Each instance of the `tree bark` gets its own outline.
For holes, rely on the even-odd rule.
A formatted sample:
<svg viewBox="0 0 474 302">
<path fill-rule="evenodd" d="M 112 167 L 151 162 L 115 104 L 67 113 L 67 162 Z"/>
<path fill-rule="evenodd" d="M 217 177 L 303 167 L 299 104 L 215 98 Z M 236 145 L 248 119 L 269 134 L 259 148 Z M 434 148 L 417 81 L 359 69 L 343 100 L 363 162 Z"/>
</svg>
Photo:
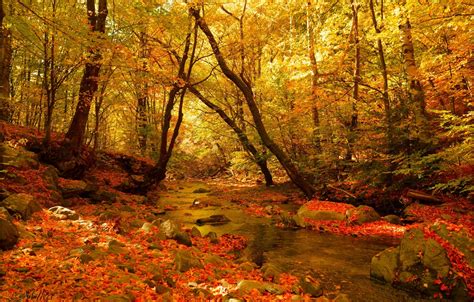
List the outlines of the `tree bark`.
<svg viewBox="0 0 474 302">
<path fill-rule="evenodd" d="M 191 28 L 185 40 L 185 44 L 182 57 L 179 63 L 177 78 L 178 79 L 173 85 L 168 96 L 164 111 L 159 157 L 157 164 L 152 168 L 150 172 L 145 175 L 145 179 L 143 183 L 138 185 L 138 190 L 145 191 L 154 185 L 160 182 L 166 178 L 167 166 L 173 151 L 183 118 L 183 106 L 186 89 L 184 84 L 189 80 L 192 70 L 195 53 L 197 45 L 197 29 L 194 30 L 194 38 L 193 47 L 191 53 L 190 61 L 187 71 L 186 68 L 186 64 L 188 60 L 191 42 Z M 177 96 L 181 92 L 178 111 L 178 117 L 173 130 L 171 138 L 168 145 L 168 137 L 171 126 L 172 112 L 175 105 Z"/>
<path fill-rule="evenodd" d="M 395 152 L 394 148 L 393 125 L 391 104 L 389 96 L 388 74 L 383 45 L 381 38 L 377 38 L 377 48 L 379 57 L 379 61 L 382 75 L 383 79 L 383 96 L 382 94 L 384 108 L 386 129 L 386 142 L 389 155 Z M 376 34 L 380 37 L 381 31 L 377 22 L 373 0 L 369 0 L 369 5 L 372 21 Z M 381 16 L 383 19 L 383 7 L 381 4 Z"/>
<path fill-rule="evenodd" d="M 81 80 L 79 92 L 79 99 L 73 119 L 69 128 L 66 134 L 66 137 L 69 141 L 68 146 L 77 152 L 79 151 L 83 141 L 89 114 L 90 109 L 94 96 L 98 89 L 98 79 L 101 66 L 100 60 L 101 56 L 100 49 L 96 48 L 89 51 L 90 61 L 86 64 L 83 76 Z M 105 33 L 105 25 L 108 12 L 107 7 L 107 0 L 99 0 L 98 12 L 96 14 L 95 4 L 95 0 L 87 0 L 87 12 L 89 25 L 92 33 Z"/>
<path fill-rule="evenodd" d="M 312 10 L 311 0 L 308 0 L 307 5 L 307 25 L 308 47 L 308 54 L 311 66 L 311 101 L 312 109 L 311 107 L 314 130 L 313 131 L 313 139 L 314 147 L 317 153 L 321 153 L 320 121 L 319 112 L 317 101 L 318 98 L 317 93 L 319 76 L 319 72 L 315 52 L 315 48 L 314 33 L 311 10 Z"/>
<path fill-rule="evenodd" d="M 237 74 L 229 68 L 220 50 L 217 42 L 214 36 L 206 22 L 200 15 L 199 9 L 195 8 L 191 8 L 190 10 L 200 28 L 206 36 L 211 46 L 214 55 L 224 75 L 236 85 L 243 94 L 253 118 L 257 131 L 265 145 L 277 158 L 286 171 L 291 180 L 301 189 L 307 198 L 311 198 L 314 194 L 315 190 L 309 182 L 303 177 L 287 155 L 283 151 L 271 138 L 268 134 L 262 120 L 260 112 L 254 98 L 254 95 L 251 87 Z"/>
<path fill-rule="evenodd" d="M 403 58 L 408 81 L 408 92 L 411 103 L 411 110 L 413 110 L 415 121 L 414 125 L 421 139 L 424 140 L 428 139 L 427 126 L 427 116 L 426 111 L 425 94 L 420 79 L 419 69 L 416 64 L 414 46 L 411 31 L 411 25 L 409 19 L 405 18 L 399 26 L 401 34 Z"/>
<path fill-rule="evenodd" d="M 12 110 L 10 102 L 10 74 L 11 70 L 12 50 L 12 44 L 11 31 L 4 25 L 4 21 L 5 13 L 3 9 L 3 0 L 0 0 L 0 120 L 6 121 L 10 120 L 11 116 Z"/>
<path fill-rule="evenodd" d="M 137 105 L 137 114 L 138 136 L 138 142 L 140 151 L 142 155 L 146 155 L 147 143 L 148 136 L 147 133 L 148 123 L 147 116 L 148 94 L 148 90 L 147 79 L 148 69 L 147 62 L 149 54 L 148 48 L 147 37 L 145 31 L 139 33 L 140 52 L 139 57 L 143 62 L 140 62 L 141 66 L 139 66 L 140 74 L 138 86 L 139 87 Z"/>
<path fill-rule="evenodd" d="M 254 145 L 250 141 L 248 137 L 242 129 L 238 126 L 236 122 L 227 115 L 224 110 L 223 110 L 201 94 L 195 87 L 189 86 L 188 90 L 192 93 L 203 103 L 208 107 L 216 112 L 222 119 L 236 134 L 244 149 L 251 154 L 255 162 L 259 167 L 261 171 L 264 176 L 266 185 L 269 186 L 273 185 L 273 181 L 271 173 L 267 166 L 267 162 L 264 156 L 260 154 Z"/>
<path fill-rule="evenodd" d="M 356 139 L 356 129 L 358 125 L 358 117 L 357 104 L 359 101 L 359 95 L 360 73 L 360 52 L 359 33 L 358 10 L 359 8 L 357 3 L 353 0 L 351 0 L 351 5 L 353 20 L 353 30 L 355 51 L 354 62 L 354 70 L 353 72 L 354 82 L 352 100 L 352 109 L 351 120 L 349 124 L 348 143 L 348 149 L 345 160 L 351 160 L 353 155 L 353 149 L 354 143 Z"/>
</svg>

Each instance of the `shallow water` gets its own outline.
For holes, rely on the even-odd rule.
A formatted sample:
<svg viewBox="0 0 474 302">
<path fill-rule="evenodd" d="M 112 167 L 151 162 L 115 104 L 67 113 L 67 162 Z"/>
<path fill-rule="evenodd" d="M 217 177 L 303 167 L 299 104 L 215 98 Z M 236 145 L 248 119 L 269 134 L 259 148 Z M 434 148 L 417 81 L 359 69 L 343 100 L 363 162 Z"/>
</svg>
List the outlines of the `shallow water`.
<svg viewBox="0 0 474 302">
<path fill-rule="evenodd" d="M 249 245 L 255 253 L 263 252 L 265 261 L 275 264 L 284 270 L 298 276 L 309 274 L 318 277 L 322 283 L 325 295 L 331 298 L 340 293 L 348 294 L 352 301 L 375 301 L 379 302 L 412 301 L 428 301 L 412 297 L 407 293 L 387 285 L 377 283 L 370 280 L 369 272 L 371 259 L 374 255 L 388 247 L 397 245 L 398 241 L 381 238 L 356 238 L 348 236 L 342 236 L 305 230 L 284 230 L 277 228 L 271 224 L 270 219 L 252 216 L 244 212 L 241 207 L 228 201 L 216 198 L 207 194 L 197 193 L 191 193 L 197 188 L 207 188 L 204 183 L 183 183 L 178 189 L 169 191 L 160 196 L 160 204 L 177 206 L 176 210 L 167 212 L 167 217 L 180 221 L 188 228 L 196 226 L 204 235 L 211 231 L 221 235 L 226 233 L 243 235 L 250 239 Z M 219 226 L 199 226 L 195 224 L 196 219 L 216 214 L 222 214 L 228 217 L 232 222 Z M 193 202 L 197 200 L 209 199 L 220 204 L 199 209 L 192 207 Z"/>
</svg>

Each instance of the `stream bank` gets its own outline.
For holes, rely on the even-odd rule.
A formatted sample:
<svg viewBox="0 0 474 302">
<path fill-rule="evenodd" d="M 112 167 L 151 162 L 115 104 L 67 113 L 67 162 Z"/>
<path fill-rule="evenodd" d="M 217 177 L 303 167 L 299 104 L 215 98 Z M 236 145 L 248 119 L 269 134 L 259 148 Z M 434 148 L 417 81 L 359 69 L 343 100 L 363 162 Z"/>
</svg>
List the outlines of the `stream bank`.
<svg viewBox="0 0 474 302">
<path fill-rule="evenodd" d="M 172 210 L 166 212 L 166 217 L 179 221 L 188 228 L 197 227 L 204 235 L 214 231 L 217 235 L 230 234 L 242 235 L 249 239 L 249 253 L 262 254 L 263 258 L 263 263 L 275 265 L 282 270 L 300 277 L 307 275 L 313 276 L 319 280 L 322 286 L 326 297 L 333 298 L 342 293 L 348 295 L 352 301 L 425 301 L 419 297 L 414 297 L 408 293 L 370 280 L 370 263 L 373 256 L 389 247 L 396 246 L 399 242 L 398 238 L 376 237 L 364 237 L 358 238 L 327 233 L 320 233 L 305 229 L 295 230 L 277 228 L 269 217 L 251 215 L 245 211 L 248 207 L 242 206 L 241 198 L 251 198 L 255 201 L 260 201 L 267 206 L 273 202 L 286 211 L 295 211 L 299 205 L 291 202 L 292 198 L 291 194 L 285 197 L 281 192 L 273 191 L 273 195 L 267 191 L 263 197 L 258 195 L 261 189 L 257 189 L 255 195 L 249 194 L 249 187 L 231 187 L 223 188 L 215 185 L 202 182 L 179 182 L 166 184 L 167 190 L 160 194 L 159 205 Z M 229 218 L 231 222 L 221 225 L 196 225 L 196 220 L 213 215 L 223 215 Z M 239 191 L 246 192 L 239 195 Z"/>
</svg>

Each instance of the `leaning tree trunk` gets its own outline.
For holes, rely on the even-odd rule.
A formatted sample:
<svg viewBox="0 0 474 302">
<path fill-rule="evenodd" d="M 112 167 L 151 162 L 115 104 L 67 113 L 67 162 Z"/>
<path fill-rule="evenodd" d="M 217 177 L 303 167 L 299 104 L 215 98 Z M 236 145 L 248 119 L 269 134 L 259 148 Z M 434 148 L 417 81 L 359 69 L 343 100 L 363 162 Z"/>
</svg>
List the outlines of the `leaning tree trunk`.
<svg viewBox="0 0 474 302">
<path fill-rule="evenodd" d="M 229 117 L 221 108 L 213 103 L 208 99 L 201 94 L 196 88 L 191 86 L 192 87 L 188 87 L 189 91 L 195 95 L 198 99 L 208 107 L 218 113 L 222 119 L 236 134 L 244 149 L 252 155 L 253 159 L 260 169 L 265 179 L 266 185 L 269 186 L 273 185 L 273 181 L 271 173 L 267 166 L 267 162 L 264 156 L 258 152 L 255 146 L 251 143 L 249 139 L 243 130 L 238 126 L 236 122 Z"/>
<path fill-rule="evenodd" d="M 262 120 L 260 112 L 256 103 L 252 89 L 246 82 L 246 81 L 228 67 L 227 63 L 220 50 L 217 42 L 214 36 L 206 22 L 200 15 L 199 9 L 195 8 L 190 9 L 200 28 L 206 36 L 212 48 L 215 57 L 224 75 L 236 85 L 244 96 L 245 99 L 251 113 L 258 133 L 266 147 L 276 156 L 280 163 L 286 171 L 288 175 L 295 185 L 301 189 L 307 198 L 311 198 L 314 194 L 315 190 L 309 182 L 304 178 L 290 159 L 276 143 L 272 139 L 267 132 Z"/>
<path fill-rule="evenodd" d="M 3 24 L 3 20 L 5 16 L 3 8 L 3 0 L 0 0 L 0 119 L 5 121 L 9 120 L 11 115 L 10 96 L 10 74 L 11 68 L 12 50 L 11 31 Z"/>
<path fill-rule="evenodd" d="M 78 153 L 82 144 L 84 137 L 90 109 L 94 96 L 98 89 L 98 79 L 101 66 L 100 60 L 101 58 L 100 48 L 90 49 L 90 61 L 86 64 L 83 76 L 81 80 L 79 92 L 79 99 L 72 122 L 66 134 L 66 139 L 69 140 L 68 145 L 72 150 Z M 87 0 L 87 9 L 89 25 L 93 33 L 105 33 L 105 25 L 108 12 L 107 7 L 107 0 L 99 0 L 98 12 L 96 14 L 95 4 L 95 0 Z"/>
</svg>

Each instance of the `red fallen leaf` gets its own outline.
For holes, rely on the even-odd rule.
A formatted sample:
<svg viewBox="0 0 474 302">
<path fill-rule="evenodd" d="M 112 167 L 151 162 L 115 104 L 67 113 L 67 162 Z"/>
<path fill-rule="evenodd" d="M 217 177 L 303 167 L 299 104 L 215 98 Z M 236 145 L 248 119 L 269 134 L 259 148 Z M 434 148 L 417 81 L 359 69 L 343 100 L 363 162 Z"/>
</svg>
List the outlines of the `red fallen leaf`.
<svg viewBox="0 0 474 302">
<path fill-rule="evenodd" d="M 447 286 L 444 284 L 443 283 L 440 287 L 440 290 L 443 291 L 447 291 L 449 289 L 448 286 Z"/>
<path fill-rule="evenodd" d="M 437 285 L 441 284 L 443 282 L 439 279 L 436 279 L 433 283 Z"/>
</svg>

